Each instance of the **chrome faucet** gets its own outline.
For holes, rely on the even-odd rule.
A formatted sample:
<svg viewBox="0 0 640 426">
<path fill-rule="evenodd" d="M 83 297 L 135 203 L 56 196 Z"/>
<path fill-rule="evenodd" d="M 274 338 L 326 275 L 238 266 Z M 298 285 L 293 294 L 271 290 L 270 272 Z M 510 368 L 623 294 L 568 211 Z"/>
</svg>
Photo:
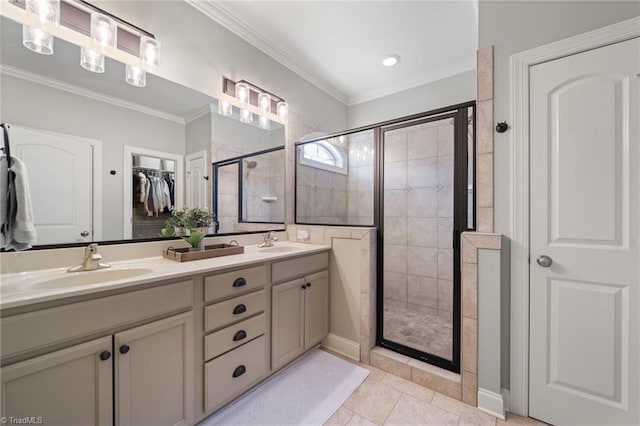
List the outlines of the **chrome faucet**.
<svg viewBox="0 0 640 426">
<path fill-rule="evenodd" d="M 259 248 L 272 247 L 273 245 L 273 241 L 278 241 L 278 239 L 275 235 L 275 231 L 271 231 L 266 234 L 265 234 L 264 238 L 263 243 L 259 244 L 258 247 Z"/>
<path fill-rule="evenodd" d="M 102 256 L 97 252 L 98 244 L 93 243 L 88 245 L 85 249 L 85 253 L 83 263 L 79 265 L 69 268 L 66 272 L 74 272 L 89 271 L 93 270 L 109 268 L 111 265 L 100 262 L 102 260 Z"/>
</svg>

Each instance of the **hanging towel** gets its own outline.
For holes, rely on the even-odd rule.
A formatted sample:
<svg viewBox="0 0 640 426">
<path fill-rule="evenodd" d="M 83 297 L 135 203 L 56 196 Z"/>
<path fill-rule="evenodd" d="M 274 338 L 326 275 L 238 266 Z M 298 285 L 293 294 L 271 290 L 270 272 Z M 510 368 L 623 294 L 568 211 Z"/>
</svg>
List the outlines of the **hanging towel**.
<svg viewBox="0 0 640 426">
<path fill-rule="evenodd" d="M 30 248 L 36 241 L 37 234 L 33 222 L 33 214 L 28 179 L 28 174 L 24 163 L 12 155 L 11 160 L 10 170 L 14 175 L 9 174 L 9 180 L 14 180 L 15 194 L 15 203 L 16 207 L 15 214 L 13 218 L 9 214 L 9 238 L 5 245 L 5 249 L 25 250 Z M 9 188 L 11 192 L 11 183 Z M 11 204 L 8 209 L 11 210 Z"/>
<path fill-rule="evenodd" d="M 0 248 L 4 248 L 9 239 L 9 227 L 10 223 L 9 218 L 9 205 L 13 203 L 15 206 L 15 202 L 11 197 L 15 197 L 15 191 L 9 191 L 9 173 L 8 162 L 6 155 L 1 155 L 0 158 Z"/>
</svg>

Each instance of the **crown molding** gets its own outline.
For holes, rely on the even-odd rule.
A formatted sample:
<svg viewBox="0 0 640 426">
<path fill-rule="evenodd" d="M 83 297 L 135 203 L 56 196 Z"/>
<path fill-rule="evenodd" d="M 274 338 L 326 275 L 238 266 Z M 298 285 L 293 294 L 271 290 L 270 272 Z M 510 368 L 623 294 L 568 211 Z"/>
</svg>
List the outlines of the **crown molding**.
<svg viewBox="0 0 640 426">
<path fill-rule="evenodd" d="M 218 111 L 215 109 L 212 103 L 209 103 L 198 109 L 191 114 L 185 117 L 184 120 L 187 124 L 201 117 Z"/>
<path fill-rule="evenodd" d="M 283 50 L 264 38 L 262 36 L 238 19 L 222 5 L 214 0 L 184 0 L 190 5 L 196 9 L 221 25 L 225 28 L 251 44 L 267 55 L 283 65 L 309 82 L 344 104 L 348 103 L 348 96 L 329 83 L 316 73 L 307 67 L 301 64 Z"/>
<path fill-rule="evenodd" d="M 387 87 L 368 92 L 361 95 L 355 96 L 348 99 L 347 106 L 351 106 L 367 102 L 414 88 L 459 74 L 476 69 L 476 61 L 469 61 L 439 72 L 433 73 L 417 79 L 392 85 Z"/>
<path fill-rule="evenodd" d="M 7 65 L 0 65 L 0 73 L 17 78 L 53 88 L 77 95 L 136 111 L 142 113 L 178 123 L 185 124 L 185 120 L 183 117 L 131 102 L 90 90 L 68 83 L 46 77 Z"/>
</svg>

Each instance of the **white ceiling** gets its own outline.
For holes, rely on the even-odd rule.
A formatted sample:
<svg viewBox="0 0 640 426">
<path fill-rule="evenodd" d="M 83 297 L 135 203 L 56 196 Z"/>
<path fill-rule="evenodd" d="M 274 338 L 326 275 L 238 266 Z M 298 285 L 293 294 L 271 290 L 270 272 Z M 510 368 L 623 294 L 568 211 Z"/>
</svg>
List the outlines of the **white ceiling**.
<svg viewBox="0 0 640 426">
<path fill-rule="evenodd" d="M 345 103 L 351 105 L 381 97 L 475 68 L 475 57 L 477 46 L 477 4 L 475 0 L 457 1 L 236 1 L 186 0 L 192 5 L 328 93 Z M 402 61 L 394 67 L 388 68 L 381 65 L 382 58 L 391 52 L 400 55 Z"/>
</svg>

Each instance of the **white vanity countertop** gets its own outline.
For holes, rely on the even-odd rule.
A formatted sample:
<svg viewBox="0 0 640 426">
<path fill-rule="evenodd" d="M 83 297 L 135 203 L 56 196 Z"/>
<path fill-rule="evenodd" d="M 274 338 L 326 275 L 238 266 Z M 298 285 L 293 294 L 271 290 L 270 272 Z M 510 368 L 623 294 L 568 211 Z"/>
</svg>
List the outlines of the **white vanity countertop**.
<svg viewBox="0 0 640 426">
<path fill-rule="evenodd" d="M 187 262 L 178 262 L 166 259 L 161 256 L 135 259 L 110 263 L 108 259 L 103 260 L 111 264 L 111 268 L 94 271 L 67 273 L 69 267 L 0 275 L 0 309 L 12 308 L 42 302 L 130 287 L 152 282 L 177 279 L 196 274 L 213 272 L 263 262 L 268 262 L 327 251 L 331 246 L 282 241 L 269 248 L 259 249 L 256 245 L 246 246 L 243 254 L 232 255 Z"/>
</svg>

